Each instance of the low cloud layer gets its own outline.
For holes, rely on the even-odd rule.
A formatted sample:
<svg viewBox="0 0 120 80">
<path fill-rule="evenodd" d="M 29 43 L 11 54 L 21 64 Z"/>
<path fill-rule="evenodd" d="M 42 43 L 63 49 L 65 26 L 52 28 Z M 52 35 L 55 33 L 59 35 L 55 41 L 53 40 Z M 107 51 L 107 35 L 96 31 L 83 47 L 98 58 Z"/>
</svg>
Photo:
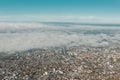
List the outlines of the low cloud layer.
<svg viewBox="0 0 120 80">
<path fill-rule="evenodd" d="M 19 21 L 17 22 L 22 21 L 33 21 L 31 22 L 36 21 L 42 21 L 46 22 L 44 21 L 49 22 L 62 22 L 60 21 L 65 22 L 81 22 L 85 23 L 83 22 L 88 23 L 118 23 L 119 25 L 120 21 L 120 18 L 116 17 L 111 17 L 113 16 L 109 17 L 102 16 L 88 15 L 80 15 L 82 16 L 75 15 L 77 16 L 73 15 L 75 16 L 71 15 L 63 15 L 65 16 L 60 15 L 54 16 L 56 15 L 52 16 L 44 15 L 43 16 L 37 15 L 10 15 L 4 16 L 6 15 L 1 15 L 0 17 L 0 21 Z"/>
<path fill-rule="evenodd" d="M 120 44 L 120 28 L 118 25 L 117 27 L 113 26 L 102 26 L 98 25 L 94 26 L 90 25 L 82 25 L 70 24 L 66 25 L 65 23 L 61 25 L 59 23 L 55 24 L 54 23 L 50 24 L 40 23 L 20 23 L 10 22 L 12 23 L 6 22 L 1 22 L 0 25 L 0 52 L 9 51 L 15 51 L 26 50 L 34 48 L 41 48 L 52 47 L 64 45 L 69 46 L 91 46 L 95 47 L 102 46 L 119 46 Z"/>
</svg>

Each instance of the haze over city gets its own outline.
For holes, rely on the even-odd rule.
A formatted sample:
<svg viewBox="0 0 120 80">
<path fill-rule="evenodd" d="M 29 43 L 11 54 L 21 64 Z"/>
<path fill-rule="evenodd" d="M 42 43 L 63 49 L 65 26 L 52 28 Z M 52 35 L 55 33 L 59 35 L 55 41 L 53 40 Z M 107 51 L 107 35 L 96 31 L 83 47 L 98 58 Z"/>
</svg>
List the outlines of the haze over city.
<svg viewBox="0 0 120 80">
<path fill-rule="evenodd" d="M 0 80 L 120 80 L 120 0 L 0 0 Z"/>
</svg>

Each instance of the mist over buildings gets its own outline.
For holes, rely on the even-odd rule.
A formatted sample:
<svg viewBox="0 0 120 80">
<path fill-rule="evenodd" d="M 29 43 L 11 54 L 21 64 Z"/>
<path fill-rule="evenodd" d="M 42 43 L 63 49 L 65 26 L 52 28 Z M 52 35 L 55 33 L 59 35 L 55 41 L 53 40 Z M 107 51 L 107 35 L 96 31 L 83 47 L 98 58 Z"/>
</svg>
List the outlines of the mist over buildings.
<svg viewBox="0 0 120 80">
<path fill-rule="evenodd" d="M 110 46 L 119 46 L 120 44 L 120 27 L 119 25 L 115 26 L 115 25 L 110 26 L 110 24 L 108 25 L 102 25 L 98 24 L 94 25 L 89 25 L 91 24 L 83 25 L 74 23 L 50 23 L 28 22 L 0 22 L 0 52 L 13 51 L 30 50 L 28 49 L 39 48 L 55 47 L 64 46 L 87 46 L 98 47 L 103 46 L 101 47 Z"/>
</svg>

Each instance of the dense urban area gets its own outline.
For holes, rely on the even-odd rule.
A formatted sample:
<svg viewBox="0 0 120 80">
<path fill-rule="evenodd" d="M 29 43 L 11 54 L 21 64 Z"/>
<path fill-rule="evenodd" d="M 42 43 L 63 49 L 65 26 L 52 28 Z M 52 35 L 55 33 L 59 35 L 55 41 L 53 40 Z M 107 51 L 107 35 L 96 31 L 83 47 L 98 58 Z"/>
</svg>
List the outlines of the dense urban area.
<svg viewBox="0 0 120 80">
<path fill-rule="evenodd" d="M 12 53 L 14 54 L 10 54 L 3 52 L 0 53 L 1 54 L 0 59 L 0 80 L 120 80 L 120 48 L 118 47 L 78 47 L 80 46 L 72 47 L 67 47 L 63 46 L 65 47 L 59 47 L 43 49 L 33 49 L 25 51 L 17 52 Z"/>
</svg>

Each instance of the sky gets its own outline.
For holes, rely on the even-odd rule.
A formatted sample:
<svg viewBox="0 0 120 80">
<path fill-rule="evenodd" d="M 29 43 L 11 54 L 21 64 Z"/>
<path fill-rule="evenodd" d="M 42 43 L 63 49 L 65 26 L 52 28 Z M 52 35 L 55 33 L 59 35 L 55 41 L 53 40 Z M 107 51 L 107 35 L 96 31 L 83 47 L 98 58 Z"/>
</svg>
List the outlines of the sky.
<svg viewBox="0 0 120 80">
<path fill-rule="evenodd" d="M 110 22 L 116 23 L 120 23 L 120 0 L 0 0 L 0 21 L 62 21 L 85 22 L 101 22 L 105 22 L 112 23 Z"/>
</svg>

